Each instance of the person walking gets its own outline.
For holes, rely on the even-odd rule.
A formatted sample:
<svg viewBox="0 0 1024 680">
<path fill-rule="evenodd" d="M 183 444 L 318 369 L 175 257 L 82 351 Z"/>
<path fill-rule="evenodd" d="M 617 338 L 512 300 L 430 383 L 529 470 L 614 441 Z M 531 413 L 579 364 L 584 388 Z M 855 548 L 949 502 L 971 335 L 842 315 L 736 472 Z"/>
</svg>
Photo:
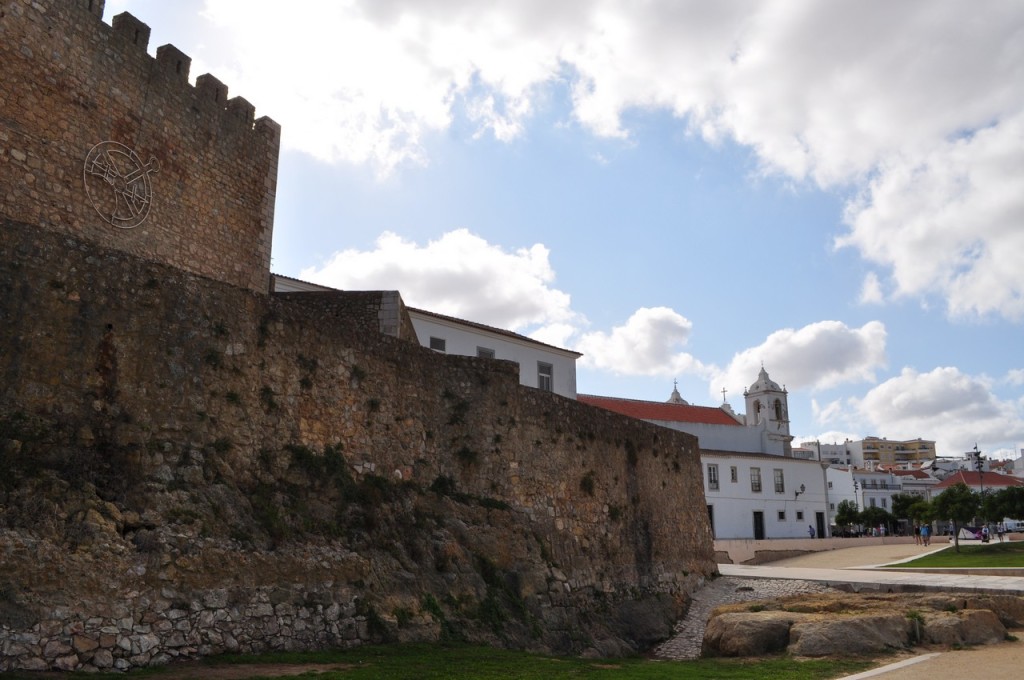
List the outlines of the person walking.
<svg viewBox="0 0 1024 680">
<path fill-rule="evenodd" d="M 920 526 L 920 537 L 921 541 L 924 546 L 929 546 L 930 542 L 930 526 L 926 524 Z"/>
<path fill-rule="evenodd" d="M 913 532 L 915 544 L 921 545 L 921 529 L 920 525 L 915 524 L 913 528 Z"/>
<path fill-rule="evenodd" d="M 813 526 L 812 525 L 808 525 L 808 532 L 809 536 L 811 539 L 815 538 L 815 530 Z"/>
</svg>

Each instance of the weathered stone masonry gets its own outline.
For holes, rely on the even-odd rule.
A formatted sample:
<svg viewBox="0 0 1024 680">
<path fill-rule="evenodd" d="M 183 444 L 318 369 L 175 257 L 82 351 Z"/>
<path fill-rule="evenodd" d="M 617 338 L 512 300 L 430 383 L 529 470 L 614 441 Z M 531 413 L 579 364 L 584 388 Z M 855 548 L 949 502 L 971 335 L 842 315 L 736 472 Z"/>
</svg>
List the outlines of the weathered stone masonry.
<svg viewBox="0 0 1024 680">
<path fill-rule="evenodd" d="M 268 289 L 280 127 L 265 116 L 254 122 L 254 107 L 240 97 L 227 99 L 228 87 L 209 74 L 198 77 L 194 87 L 188 83 L 190 59 L 170 44 L 158 48 L 155 59 L 146 53 L 150 29 L 127 13 L 116 16 L 111 27 L 101 21 L 103 0 L 0 0 L 0 163 L 0 193 L 6 217 L 84 239 L 263 293 Z M 133 229 L 112 228 L 94 209 L 83 185 L 83 165 L 92 146 L 110 139 L 135 151 L 143 162 L 154 157 L 160 169 L 153 176 L 152 206 L 146 221 Z"/>
<path fill-rule="evenodd" d="M 424 609 L 424 595 L 475 603 L 487 598 L 473 555 L 515 577 L 514 592 L 544 631 L 526 645 L 569 652 L 629 638 L 624 630 L 600 630 L 632 601 L 663 609 L 669 596 L 673 614 L 714 566 L 704 506 L 685 502 L 702 494 L 694 439 L 519 385 L 514 367 L 504 362 L 444 356 L 375 331 L 373 312 L 363 314 L 365 328 L 332 311 L 327 296 L 262 296 L 5 220 L 0 241 L 0 376 L 0 431 L 5 465 L 18 483 L 3 492 L 0 543 L 8 595 L 8 617 L 0 607 L 1 665 L 107 667 L 108 658 L 121 667 L 231 649 L 285 648 L 361 642 L 357 597 L 388 617 L 403 609 L 427 623 L 406 635 L 436 639 L 441 630 Z M 266 543 L 268 525 L 253 521 L 257 496 L 268 489 L 281 509 L 317 500 L 294 490 L 298 471 L 285 452 L 296 444 L 318 452 L 336 446 L 357 478 L 370 476 L 419 491 L 405 508 L 374 510 L 399 525 L 405 512 L 437 518 L 431 541 L 414 550 L 417 537 L 399 537 L 401 559 L 374 544 L 354 551 L 348 541 L 295 530 L 276 546 Z M 468 496 L 495 501 L 492 510 L 425 492 L 441 479 Z M 276 605 L 306 613 L 300 631 L 284 625 Z M 293 517 L 331 518 L 315 509 Z M 230 593 L 233 607 L 208 607 L 226 597 Z M 265 598 L 281 598 L 268 616 Z"/>
<path fill-rule="evenodd" d="M 276 124 L 252 121 L 250 109 L 206 77 L 187 85 L 187 57 L 165 45 L 154 60 L 144 53 L 149 29 L 127 14 L 103 25 L 100 0 L 68 2 L 9 0 L 0 4 L 0 390 L 0 669 L 123 669 L 218 652 L 310 648 L 391 639 L 468 639 L 551 651 L 614 654 L 645 648 L 667 634 L 693 588 L 715 571 L 695 439 L 518 385 L 516 368 L 505 362 L 438 355 L 410 341 L 411 327 L 396 293 L 268 295 L 266 289 L 278 138 Z M 111 137 L 159 160 L 150 215 L 135 229 L 119 229 L 99 218 L 82 187 L 82 160 L 94 143 Z"/>
</svg>

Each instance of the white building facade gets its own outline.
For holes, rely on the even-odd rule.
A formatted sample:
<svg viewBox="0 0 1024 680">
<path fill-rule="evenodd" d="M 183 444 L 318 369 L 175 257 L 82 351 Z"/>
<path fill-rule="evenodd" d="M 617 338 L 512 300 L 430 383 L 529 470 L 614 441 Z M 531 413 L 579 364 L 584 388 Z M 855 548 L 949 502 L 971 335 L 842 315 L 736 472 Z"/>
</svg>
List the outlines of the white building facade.
<svg viewBox="0 0 1024 680">
<path fill-rule="evenodd" d="M 826 477 L 827 466 L 817 460 L 794 456 L 788 412 L 787 391 L 769 378 L 763 367 L 757 380 L 744 392 L 746 415 L 736 414 L 727 403 L 717 408 L 689 405 L 675 389 L 667 402 L 654 402 L 585 395 L 579 395 L 579 401 L 694 435 L 698 437 L 707 509 L 715 539 L 757 539 L 788 538 L 827 537 L 830 533 L 828 511 L 830 501 Z"/>
<path fill-rule="evenodd" d="M 829 520 L 826 509 L 831 503 L 825 478 L 826 467 L 814 461 L 764 454 L 746 454 L 730 452 L 711 452 L 702 450 L 701 459 L 704 475 L 705 497 L 714 537 L 718 539 L 755 539 L 825 537 L 829 535 Z"/>
<path fill-rule="evenodd" d="M 583 354 L 543 343 L 513 332 L 420 309 L 405 307 L 420 345 L 440 353 L 514 362 L 519 366 L 520 384 L 556 393 L 574 400 L 577 396 L 576 381 L 576 360 Z M 280 293 L 331 292 L 337 289 L 280 275 L 272 274 L 273 292 Z M 395 307 L 401 306 L 398 292 L 394 291 L 390 293 L 395 302 Z"/>
<path fill-rule="evenodd" d="M 408 312 L 421 345 L 442 353 L 511 361 L 519 365 L 520 384 L 550 391 L 572 399 L 577 398 L 576 375 L 576 360 L 582 355 L 577 352 L 552 346 L 515 333 L 415 308 L 408 308 Z"/>
</svg>

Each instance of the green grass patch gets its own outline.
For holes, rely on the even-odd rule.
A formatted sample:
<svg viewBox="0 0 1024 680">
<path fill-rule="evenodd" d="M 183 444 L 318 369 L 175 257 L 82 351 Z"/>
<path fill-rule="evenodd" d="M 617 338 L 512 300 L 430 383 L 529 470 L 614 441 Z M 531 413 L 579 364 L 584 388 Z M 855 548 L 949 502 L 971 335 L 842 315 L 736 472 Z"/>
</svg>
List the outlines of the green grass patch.
<svg viewBox="0 0 1024 680">
<path fill-rule="evenodd" d="M 279 653 L 259 655 L 233 655 L 210 658 L 202 662 L 212 680 L 218 677 L 218 669 L 226 666 L 253 665 L 252 674 L 244 677 L 272 679 L 297 676 L 273 675 L 272 667 L 284 664 L 337 664 L 338 668 L 314 676 L 321 680 L 456 680 L 463 678 L 477 680 L 571 679 L 575 680 L 591 678 L 614 680 L 694 680 L 712 678 L 726 680 L 826 680 L 860 672 L 876 664 L 866 659 L 837 659 L 797 660 L 785 657 L 751 660 L 705 660 L 681 662 L 651 660 L 642 658 L 614 659 L 588 659 L 546 656 L 471 645 L 409 644 L 399 645 L 367 646 L 349 650 L 302 653 Z M 175 665 L 162 667 L 132 672 L 132 677 L 157 678 L 175 678 Z M 90 678 L 124 678 L 122 674 L 91 674 Z"/>
<path fill-rule="evenodd" d="M 1009 567 L 1024 568 L 1024 542 L 995 543 L 968 545 L 961 543 L 959 553 L 956 552 L 952 544 L 942 551 L 900 564 L 901 567 L 941 568 L 990 568 Z"/>
</svg>

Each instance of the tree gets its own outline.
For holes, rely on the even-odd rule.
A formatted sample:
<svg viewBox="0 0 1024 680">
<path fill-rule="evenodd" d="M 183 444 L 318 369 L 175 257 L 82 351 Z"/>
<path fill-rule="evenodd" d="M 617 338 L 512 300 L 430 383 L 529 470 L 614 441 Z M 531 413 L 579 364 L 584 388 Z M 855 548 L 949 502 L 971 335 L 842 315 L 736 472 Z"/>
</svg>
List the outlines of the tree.
<svg viewBox="0 0 1024 680">
<path fill-rule="evenodd" d="M 905 519 L 909 520 L 914 518 L 909 511 L 911 507 L 922 500 L 921 496 L 909 493 L 897 493 L 892 496 L 892 514 L 898 519 Z"/>
<path fill-rule="evenodd" d="M 861 522 L 867 526 L 874 527 L 885 526 L 891 535 L 894 519 L 892 515 L 884 509 L 876 506 L 866 508 L 861 513 Z"/>
<path fill-rule="evenodd" d="M 916 502 L 911 505 L 908 509 L 909 518 L 918 523 L 930 523 L 934 517 L 934 510 L 931 502 L 919 497 Z"/>
<path fill-rule="evenodd" d="M 852 525 L 860 523 L 860 513 L 855 502 L 850 500 L 843 500 L 838 504 L 835 517 L 836 525 L 843 527 L 848 528 Z"/>
<path fill-rule="evenodd" d="M 1000 521 L 1005 518 L 1018 519 L 1024 519 L 1024 485 L 1014 487 L 1007 487 L 995 493 L 987 493 L 984 502 L 990 519 Z"/>
<path fill-rule="evenodd" d="M 956 552 L 960 553 L 958 536 L 960 527 L 963 523 L 969 522 L 978 512 L 980 501 L 979 496 L 962 482 L 948 488 L 932 501 L 936 516 L 949 519 L 953 526 L 954 543 Z"/>
</svg>

